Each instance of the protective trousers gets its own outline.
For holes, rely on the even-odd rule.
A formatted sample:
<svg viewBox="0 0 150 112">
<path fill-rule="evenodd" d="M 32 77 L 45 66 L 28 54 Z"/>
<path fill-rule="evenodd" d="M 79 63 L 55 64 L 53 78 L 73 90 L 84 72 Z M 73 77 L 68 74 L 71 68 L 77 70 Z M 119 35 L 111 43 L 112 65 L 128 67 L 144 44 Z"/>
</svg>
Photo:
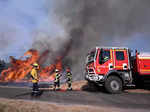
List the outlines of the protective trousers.
<svg viewBox="0 0 150 112">
<path fill-rule="evenodd" d="M 55 78 L 54 85 L 54 89 L 58 88 L 59 90 L 60 88 L 60 80 L 61 74 L 60 73 L 56 73 Z"/>
<path fill-rule="evenodd" d="M 38 95 L 39 91 L 39 88 L 38 83 L 33 83 L 32 94 L 33 95 Z"/>
<path fill-rule="evenodd" d="M 54 86 L 56 90 L 56 87 L 60 88 L 60 80 L 58 80 L 54 82 Z"/>
<path fill-rule="evenodd" d="M 69 79 L 67 80 L 68 86 L 68 88 L 71 88 L 72 84 L 71 79 Z"/>
<path fill-rule="evenodd" d="M 68 89 L 72 89 L 72 75 L 69 71 L 67 74 L 67 79 Z"/>
</svg>

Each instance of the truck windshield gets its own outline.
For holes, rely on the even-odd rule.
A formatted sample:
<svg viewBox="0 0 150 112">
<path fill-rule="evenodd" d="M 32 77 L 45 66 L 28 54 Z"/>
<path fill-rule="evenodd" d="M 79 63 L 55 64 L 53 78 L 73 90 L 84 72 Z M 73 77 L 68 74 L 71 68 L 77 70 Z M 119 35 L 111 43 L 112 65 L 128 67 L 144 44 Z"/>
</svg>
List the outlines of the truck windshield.
<svg viewBox="0 0 150 112">
<path fill-rule="evenodd" d="M 94 62 L 95 54 L 96 56 L 96 51 L 94 51 L 90 52 L 87 56 L 87 63 L 89 63 Z"/>
<path fill-rule="evenodd" d="M 103 64 L 108 61 L 111 57 L 110 56 L 110 50 L 104 50 L 102 49 L 100 53 L 99 59 L 99 63 L 102 64 Z"/>
</svg>

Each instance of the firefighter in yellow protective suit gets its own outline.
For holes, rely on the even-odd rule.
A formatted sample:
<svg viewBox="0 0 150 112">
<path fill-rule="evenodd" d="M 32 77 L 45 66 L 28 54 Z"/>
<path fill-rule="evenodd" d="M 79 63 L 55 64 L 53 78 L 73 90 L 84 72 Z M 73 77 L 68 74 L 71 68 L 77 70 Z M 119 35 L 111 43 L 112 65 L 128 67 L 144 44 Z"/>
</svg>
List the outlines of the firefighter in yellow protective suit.
<svg viewBox="0 0 150 112">
<path fill-rule="evenodd" d="M 68 90 L 72 90 L 72 74 L 69 67 L 66 69 L 67 74 L 66 72 L 67 78 Z"/>
<path fill-rule="evenodd" d="M 61 74 L 59 70 L 57 68 L 55 71 L 55 75 L 54 86 L 54 90 L 59 90 L 60 88 L 60 80 Z"/>
<path fill-rule="evenodd" d="M 33 67 L 30 73 L 32 78 L 33 87 L 32 90 L 32 95 L 31 93 L 32 96 L 36 95 L 36 97 L 39 93 L 38 80 L 39 82 L 38 74 L 39 66 L 36 62 L 35 64 L 34 62 Z"/>
</svg>

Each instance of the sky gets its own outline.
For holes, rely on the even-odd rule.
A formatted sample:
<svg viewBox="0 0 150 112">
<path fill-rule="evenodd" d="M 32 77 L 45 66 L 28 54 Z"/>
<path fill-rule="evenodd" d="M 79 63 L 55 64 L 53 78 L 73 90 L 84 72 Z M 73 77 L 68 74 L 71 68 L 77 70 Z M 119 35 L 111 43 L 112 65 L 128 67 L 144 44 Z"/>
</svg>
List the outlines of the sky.
<svg viewBox="0 0 150 112">
<path fill-rule="evenodd" d="M 54 20 L 48 18 L 51 13 L 53 16 L 52 12 L 48 12 L 47 9 L 47 7 L 46 0 L 0 0 L 0 49 L 1 47 L 0 56 L 1 58 L 5 58 L 7 60 L 9 55 L 14 56 L 17 58 L 23 55 L 24 52 L 31 48 L 34 37 L 33 36 L 36 31 L 36 30 L 47 29 L 47 31 L 51 31 L 51 32 L 54 36 L 55 32 L 54 29 L 58 29 L 57 24 L 56 26 Z M 52 2 L 49 2 L 48 6 L 51 7 L 52 7 Z"/>
<path fill-rule="evenodd" d="M 123 46 L 135 49 L 146 52 L 150 52 L 150 14 L 149 16 L 150 8 L 150 0 L 0 0 L 0 59 L 4 59 L 5 61 L 9 61 L 9 56 L 13 56 L 18 59 L 19 57 L 23 56 L 24 53 L 31 48 L 35 48 L 42 52 L 45 50 L 53 51 L 51 54 L 59 52 L 63 54 L 67 53 L 65 57 L 65 62 L 69 62 L 72 66 L 73 71 L 80 80 L 81 74 L 84 68 L 83 64 L 84 64 L 85 57 L 89 50 L 96 46 L 119 46 L 123 47 Z M 50 63 L 51 57 L 58 57 L 54 55 L 50 55 L 48 60 L 46 62 Z M 69 49 L 69 51 L 65 51 Z"/>
<path fill-rule="evenodd" d="M 80 27 L 81 24 L 81 30 L 85 29 L 84 34 L 90 38 L 94 37 L 94 33 L 96 39 L 93 43 L 90 41 L 88 42 L 95 46 L 95 41 L 100 40 L 103 46 L 114 46 L 114 44 L 121 46 L 127 46 L 133 48 L 137 47 L 140 51 L 149 51 L 149 34 L 143 33 L 141 32 L 149 32 L 149 19 L 150 17 L 146 15 L 149 13 L 149 9 L 148 2 L 143 2 L 143 3 L 139 0 L 130 2 L 125 0 L 119 1 L 121 0 L 109 0 L 107 1 L 103 0 L 97 2 L 97 3 L 101 2 L 98 6 L 93 2 L 88 1 L 84 0 L 82 2 L 79 0 L 78 1 L 72 0 L 60 0 L 62 1 L 56 0 L 0 0 L 0 58 L 8 60 L 10 55 L 18 58 L 24 54 L 28 49 L 32 48 L 34 40 L 37 40 L 36 34 L 40 32 L 44 32 L 44 34 L 50 34 L 50 38 L 54 38 L 58 36 L 64 35 L 65 31 L 72 29 L 77 26 Z M 57 14 L 53 11 L 58 3 L 57 7 L 61 6 Z M 87 7 L 87 10 L 91 9 L 91 15 L 85 10 Z M 123 36 L 121 35 L 125 36 L 122 38 L 127 38 L 126 42 L 125 39 L 120 40 L 119 38 Z M 100 33 L 102 35 L 101 39 L 97 38 Z M 98 24 L 94 21 L 96 19 L 100 20 Z M 111 41 L 106 41 L 110 38 L 114 40 Z M 58 20 L 57 19 L 57 15 L 59 19 L 62 18 L 62 21 Z M 108 34 L 107 36 L 102 34 L 103 32 Z M 65 25 L 63 24 L 68 22 L 69 24 Z M 129 35 L 122 35 L 128 33 L 129 31 Z M 89 17 L 85 17 L 87 13 Z M 40 37 L 40 42 L 43 39 Z M 88 43 L 85 39 L 85 44 Z M 99 5 L 103 5 L 100 8 Z M 116 33 L 120 33 L 117 36 Z M 56 44 L 52 42 L 51 44 Z M 144 47 L 140 44 L 142 43 Z M 93 29 L 89 31 L 89 29 Z M 112 38 L 112 34 L 114 34 Z"/>
</svg>

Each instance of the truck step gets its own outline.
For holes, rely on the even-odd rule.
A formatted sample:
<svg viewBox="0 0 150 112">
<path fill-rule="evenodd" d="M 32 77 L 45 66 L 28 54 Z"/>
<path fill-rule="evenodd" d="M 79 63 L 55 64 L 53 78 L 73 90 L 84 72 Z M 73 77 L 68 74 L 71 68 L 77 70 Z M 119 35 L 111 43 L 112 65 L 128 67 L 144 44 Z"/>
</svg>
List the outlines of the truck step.
<svg viewBox="0 0 150 112">
<path fill-rule="evenodd" d="M 135 87 L 137 85 L 131 84 L 129 84 L 125 86 L 129 87 Z"/>
</svg>

